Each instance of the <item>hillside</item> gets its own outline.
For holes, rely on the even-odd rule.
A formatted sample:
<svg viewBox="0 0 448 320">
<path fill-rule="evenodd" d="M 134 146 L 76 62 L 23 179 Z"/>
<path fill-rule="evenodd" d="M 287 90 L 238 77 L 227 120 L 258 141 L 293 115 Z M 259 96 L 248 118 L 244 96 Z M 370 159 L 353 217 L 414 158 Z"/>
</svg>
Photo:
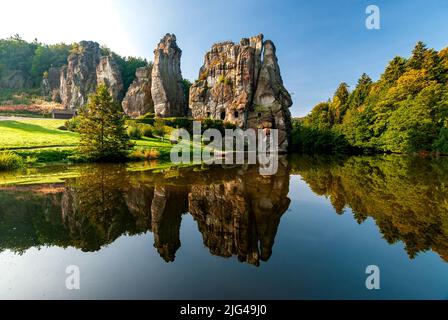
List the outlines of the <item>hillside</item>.
<svg viewBox="0 0 448 320">
<path fill-rule="evenodd" d="M 18 34 L 14 36 L 6 39 L 0 39 L 0 114 L 5 115 L 18 114 L 16 113 L 27 115 L 34 114 L 39 115 L 46 114 L 45 108 L 42 108 L 46 101 L 57 100 L 52 97 L 50 92 L 45 92 L 45 84 L 55 78 L 59 81 L 60 73 L 58 70 L 67 65 L 70 54 L 76 52 L 80 47 L 78 43 L 70 44 L 56 44 L 50 45 L 41 43 L 36 40 L 32 42 L 28 42 L 22 39 Z M 147 66 L 148 62 L 143 59 L 135 57 L 123 57 L 111 51 L 105 47 L 100 47 L 101 55 L 106 55 L 111 56 L 118 67 L 119 72 L 123 82 L 125 92 L 134 80 L 137 68 Z M 12 112 L 10 106 L 15 106 L 18 111 Z M 24 108 L 24 106 L 32 106 L 29 108 Z"/>
</svg>

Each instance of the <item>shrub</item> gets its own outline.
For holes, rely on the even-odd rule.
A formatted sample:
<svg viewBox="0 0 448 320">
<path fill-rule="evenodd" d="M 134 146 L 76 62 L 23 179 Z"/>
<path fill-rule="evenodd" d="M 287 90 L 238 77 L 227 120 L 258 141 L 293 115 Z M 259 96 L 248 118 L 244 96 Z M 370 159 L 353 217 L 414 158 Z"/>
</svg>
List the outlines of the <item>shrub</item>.
<svg viewBox="0 0 448 320">
<path fill-rule="evenodd" d="M 80 121 L 79 117 L 75 117 L 71 119 L 66 121 L 64 127 L 69 131 L 76 132 L 78 129 Z"/>
<path fill-rule="evenodd" d="M 140 124 L 140 128 L 141 134 L 145 137 L 153 137 L 153 127 L 149 125 L 145 124 L 141 125 Z"/>
<path fill-rule="evenodd" d="M 222 135 L 223 134 L 225 133 L 225 129 L 236 129 L 236 126 L 230 123 L 226 123 L 221 120 L 207 118 L 201 121 L 202 131 L 204 132 L 205 130 L 212 129 L 216 129 L 220 131 Z"/>
<path fill-rule="evenodd" d="M 142 131 L 138 127 L 130 126 L 132 127 L 128 127 L 127 132 L 128 136 L 132 139 L 137 140 L 141 139 L 142 135 Z"/>
<path fill-rule="evenodd" d="M 16 169 L 22 167 L 24 163 L 23 159 L 17 154 L 13 152 L 7 151 L 3 152 L 0 152 L 0 171 Z"/>
<path fill-rule="evenodd" d="M 158 159 L 160 156 L 160 152 L 156 149 L 149 149 L 151 150 L 146 150 L 144 153 L 145 159 L 150 160 Z"/>
<path fill-rule="evenodd" d="M 167 131 L 166 130 L 165 126 L 165 122 L 163 119 L 157 118 L 154 123 L 154 127 L 153 131 L 154 135 L 156 135 L 162 138 L 163 138 Z"/>
<path fill-rule="evenodd" d="M 156 149 L 142 150 L 138 149 L 140 150 L 135 150 L 135 151 L 131 153 L 130 158 L 134 160 L 154 160 L 160 158 L 160 152 Z"/>
<path fill-rule="evenodd" d="M 230 129 L 234 130 L 238 128 L 237 127 L 235 124 L 228 122 L 224 122 L 223 125 L 224 129 Z"/>
<path fill-rule="evenodd" d="M 58 148 L 54 149 L 46 149 L 26 150 L 22 150 L 17 152 L 25 161 L 27 165 L 38 163 L 42 163 L 61 162 L 69 160 L 70 156 L 74 155 L 75 150 L 71 149 L 61 149 Z"/>
<path fill-rule="evenodd" d="M 193 119 L 182 117 L 174 117 L 172 118 L 164 118 L 163 120 L 165 125 L 170 127 L 177 128 L 182 128 L 188 130 L 186 131 L 191 131 L 193 126 Z"/>
</svg>

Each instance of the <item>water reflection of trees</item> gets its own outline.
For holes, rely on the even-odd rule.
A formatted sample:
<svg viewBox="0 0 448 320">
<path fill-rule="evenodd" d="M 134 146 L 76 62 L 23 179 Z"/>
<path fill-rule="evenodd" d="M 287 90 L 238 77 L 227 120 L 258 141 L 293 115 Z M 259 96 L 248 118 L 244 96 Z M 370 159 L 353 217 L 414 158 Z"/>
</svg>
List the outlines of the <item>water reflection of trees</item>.
<svg viewBox="0 0 448 320">
<path fill-rule="evenodd" d="M 182 215 L 190 212 L 197 223 L 205 244 L 213 254 L 225 257 L 236 255 L 242 261 L 257 265 L 263 260 L 269 259 L 280 219 L 289 206 L 289 170 L 285 161 L 277 175 L 269 177 L 259 176 L 257 168 L 239 168 L 230 170 L 214 169 L 198 173 L 192 170 L 184 170 L 166 174 L 130 173 L 123 167 L 112 165 L 86 167 L 80 177 L 69 181 L 64 185 L 55 185 L 6 188 L 0 191 L 0 229 L 0 234 L 0 250 L 23 251 L 31 247 L 52 246 L 68 247 L 72 246 L 85 251 L 96 251 L 123 235 L 143 234 L 149 231 L 154 234 L 154 246 L 165 261 L 170 262 L 175 260 L 175 255 L 180 246 L 180 231 Z"/>
<path fill-rule="evenodd" d="M 344 213 L 344 208 L 351 208 L 355 219 L 361 224 L 369 217 L 374 219 L 385 240 L 392 244 L 402 240 L 410 258 L 414 258 L 417 254 L 431 249 L 439 254 L 444 260 L 448 262 L 448 158 L 443 158 L 430 160 L 426 159 L 391 155 L 371 157 L 351 157 L 347 159 L 322 157 L 301 157 L 292 162 L 294 172 L 299 173 L 316 194 L 328 196 L 335 210 L 340 214 Z"/>
<path fill-rule="evenodd" d="M 289 206 L 289 176 L 291 172 L 300 174 L 316 194 L 327 196 L 338 214 L 343 214 L 349 207 L 358 223 L 362 223 L 369 217 L 373 218 L 384 237 L 390 243 L 403 242 L 410 257 L 414 257 L 421 252 L 433 250 L 448 262 L 448 159 L 431 159 L 391 156 L 337 158 L 333 157 L 301 157 L 282 164 L 276 176 L 259 176 L 257 168 L 213 169 L 197 172 L 192 169 L 157 174 L 128 172 L 124 166 L 99 166 L 87 167 L 79 178 L 70 180 L 64 185 L 22 186 L 0 188 L 0 251 L 8 249 L 17 252 L 22 252 L 32 247 L 53 246 L 78 248 L 84 251 L 96 251 L 124 235 L 135 235 L 153 232 L 154 246 L 165 261 L 174 261 L 176 253 L 180 247 L 180 228 L 183 214 L 191 214 L 197 224 L 205 245 L 212 254 L 224 257 L 237 256 L 239 260 L 256 265 L 270 258 L 280 219 Z"/>
</svg>

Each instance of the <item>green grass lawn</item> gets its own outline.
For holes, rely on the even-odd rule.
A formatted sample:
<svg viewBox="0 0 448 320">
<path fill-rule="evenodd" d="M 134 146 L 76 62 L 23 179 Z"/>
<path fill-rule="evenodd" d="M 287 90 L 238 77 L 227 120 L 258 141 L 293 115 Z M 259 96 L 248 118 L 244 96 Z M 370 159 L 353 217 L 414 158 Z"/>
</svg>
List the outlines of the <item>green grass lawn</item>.
<svg viewBox="0 0 448 320">
<path fill-rule="evenodd" d="M 57 129 L 64 124 L 65 120 L 36 119 L 34 120 L 14 120 L 0 121 L 0 150 L 11 150 L 19 155 L 25 160 L 26 166 L 18 170 L 0 172 L 0 186 L 14 184 L 61 183 L 66 179 L 76 177 L 84 169 L 84 164 L 77 164 L 72 158 L 77 156 L 77 147 L 80 138 L 79 134 Z M 134 149 L 146 150 L 151 149 L 157 149 L 160 154 L 159 160 L 132 162 L 127 164 L 129 171 L 146 171 L 163 172 L 169 175 L 176 174 L 176 168 L 194 166 L 196 164 L 175 164 L 170 161 L 170 152 L 173 146 L 167 136 L 163 141 L 159 138 L 152 138 L 144 137 L 139 140 L 133 141 L 135 145 Z M 191 143 L 185 141 L 184 143 L 192 147 Z"/>
<path fill-rule="evenodd" d="M 76 146 L 79 141 L 79 135 L 75 133 L 56 129 L 65 123 L 65 120 L 37 119 L 35 120 L 16 120 L 0 121 L 0 149 L 24 149 L 50 147 L 63 147 Z"/>
<path fill-rule="evenodd" d="M 64 125 L 66 120 L 38 119 L 33 120 L 14 120 L 0 121 L 0 150 L 11 150 L 17 153 L 26 159 L 33 159 L 36 164 L 43 164 L 63 162 L 68 162 L 69 157 L 76 155 L 76 148 L 79 142 L 80 138 L 78 133 L 60 130 L 58 128 Z M 158 138 L 151 138 L 143 137 L 142 139 L 135 141 L 135 149 L 139 149 L 143 150 L 150 149 L 156 149 L 160 152 L 160 156 L 166 161 L 169 157 L 172 146 L 168 139 L 162 140 Z"/>
<path fill-rule="evenodd" d="M 14 120 L 0 121 L 0 149 L 28 149 L 37 148 L 60 147 L 72 147 L 78 145 L 79 141 L 79 134 L 72 132 L 57 129 L 65 124 L 65 120 L 37 119 L 35 120 Z M 164 142 L 157 138 L 147 138 L 145 137 L 140 140 L 134 142 L 138 148 L 172 148 L 170 143 L 166 138 Z"/>
</svg>

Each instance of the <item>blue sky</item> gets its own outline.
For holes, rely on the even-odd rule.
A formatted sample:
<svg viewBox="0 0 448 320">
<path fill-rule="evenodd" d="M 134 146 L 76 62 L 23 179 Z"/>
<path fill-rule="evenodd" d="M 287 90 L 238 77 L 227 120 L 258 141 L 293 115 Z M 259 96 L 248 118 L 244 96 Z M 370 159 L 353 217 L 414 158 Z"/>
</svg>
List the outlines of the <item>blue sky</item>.
<svg viewBox="0 0 448 320">
<path fill-rule="evenodd" d="M 422 40 L 430 47 L 440 49 L 448 45 L 448 0 L 409 1 L 347 0 L 325 1 L 221 0 L 81 0 L 76 2 L 47 0 L 35 1 L 17 0 L 0 2 L 0 37 L 5 37 L 18 33 L 28 40 L 36 38 L 48 43 L 93 40 L 106 45 L 122 55 L 136 55 L 152 59 L 154 48 L 162 36 L 168 32 L 176 34 L 179 45 L 183 51 L 182 68 L 184 77 L 192 80 L 196 79 L 205 54 L 214 42 L 229 40 L 238 42 L 240 38 L 262 33 L 275 42 L 285 85 L 293 94 L 294 104 L 291 110 L 294 116 L 302 116 L 308 113 L 313 105 L 330 97 L 340 82 L 344 81 L 353 87 L 361 74 L 366 71 L 374 80 L 378 78 L 387 63 L 396 55 L 408 56 L 417 40 Z M 371 4 L 376 5 L 381 9 L 381 30 L 369 30 L 365 27 L 366 7 Z"/>
</svg>

